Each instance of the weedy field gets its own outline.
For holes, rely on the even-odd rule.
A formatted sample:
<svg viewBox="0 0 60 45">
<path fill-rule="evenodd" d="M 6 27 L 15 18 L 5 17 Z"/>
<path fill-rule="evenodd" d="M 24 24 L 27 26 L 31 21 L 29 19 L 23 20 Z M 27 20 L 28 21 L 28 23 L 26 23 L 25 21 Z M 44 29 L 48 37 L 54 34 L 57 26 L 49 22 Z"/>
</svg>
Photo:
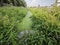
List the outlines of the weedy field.
<svg viewBox="0 0 60 45">
<path fill-rule="evenodd" d="M 19 7 L 0 7 L 0 45 L 60 45 L 60 8 L 59 7 L 45 8 L 29 8 L 29 11 L 27 8 Z"/>
</svg>

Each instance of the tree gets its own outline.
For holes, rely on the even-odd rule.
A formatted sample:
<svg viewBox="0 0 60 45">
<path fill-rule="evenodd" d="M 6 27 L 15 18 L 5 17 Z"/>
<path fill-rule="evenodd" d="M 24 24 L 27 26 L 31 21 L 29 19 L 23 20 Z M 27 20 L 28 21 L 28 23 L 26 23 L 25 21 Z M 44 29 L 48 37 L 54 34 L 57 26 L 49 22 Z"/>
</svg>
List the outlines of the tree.
<svg viewBox="0 0 60 45">
<path fill-rule="evenodd" d="M 25 0 L 0 0 L 0 6 L 4 6 L 4 4 L 12 4 L 14 6 L 21 6 L 26 7 L 26 3 Z"/>
</svg>

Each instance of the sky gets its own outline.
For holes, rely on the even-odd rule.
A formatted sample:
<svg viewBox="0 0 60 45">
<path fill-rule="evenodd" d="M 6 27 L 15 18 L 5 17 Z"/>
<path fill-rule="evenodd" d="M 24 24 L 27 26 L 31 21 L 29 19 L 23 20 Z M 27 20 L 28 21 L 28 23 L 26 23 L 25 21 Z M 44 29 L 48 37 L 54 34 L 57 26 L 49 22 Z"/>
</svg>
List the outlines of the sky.
<svg viewBox="0 0 60 45">
<path fill-rule="evenodd" d="M 39 6 L 37 5 L 44 6 L 51 6 L 51 4 L 55 3 L 55 0 L 25 0 L 27 4 L 28 7 Z"/>
</svg>

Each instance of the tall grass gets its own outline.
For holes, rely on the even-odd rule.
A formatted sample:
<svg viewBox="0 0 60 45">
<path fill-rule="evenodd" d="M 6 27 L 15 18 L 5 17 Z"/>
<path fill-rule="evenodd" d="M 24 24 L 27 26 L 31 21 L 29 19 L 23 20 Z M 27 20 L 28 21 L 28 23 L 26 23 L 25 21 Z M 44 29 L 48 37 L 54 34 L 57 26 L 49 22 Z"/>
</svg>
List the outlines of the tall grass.
<svg viewBox="0 0 60 45">
<path fill-rule="evenodd" d="M 28 18 L 29 17 L 26 17 L 27 12 L 28 12 L 26 8 L 14 7 L 3 7 L 1 8 L 0 6 L 0 45 L 60 45 L 60 8 L 59 7 L 47 8 L 30 8 L 30 10 L 33 15 L 32 16 Z M 26 29 L 25 28 L 27 29 L 25 30 L 21 32 L 20 32 L 22 28 Z M 33 30 L 25 31 L 31 28 Z M 29 28 L 28 29 L 29 24 L 31 27 Z M 32 27 L 31 24 L 30 23 L 32 22 Z M 26 24 L 28 24 L 27 26 L 26 28 Z M 31 22 L 29 22 L 30 19 Z"/>
<path fill-rule="evenodd" d="M 27 12 L 26 8 L 14 7 L 0 7 L 0 45 L 17 45 L 17 35 L 19 31 L 18 26 L 19 22 L 20 23 L 27 13 Z"/>
<path fill-rule="evenodd" d="M 39 39 L 40 41 L 35 42 L 37 43 L 37 45 L 60 45 L 60 38 L 59 38 L 60 37 L 60 21 L 59 21 L 59 18 L 60 18 L 60 8 L 59 7 L 53 7 L 53 8 L 30 8 L 30 10 L 33 13 L 32 20 L 33 22 L 32 28 L 33 30 L 38 30 L 39 32 L 38 32 L 39 33 L 39 36 L 37 35 L 39 37 L 40 36 L 40 37 L 42 37 L 42 39 L 41 38 L 39 39 L 38 37 L 36 40 Z M 42 42 L 41 44 L 40 41 Z M 39 43 L 38 42 L 39 42 Z M 40 43 L 40 44 L 39 43 Z"/>
</svg>

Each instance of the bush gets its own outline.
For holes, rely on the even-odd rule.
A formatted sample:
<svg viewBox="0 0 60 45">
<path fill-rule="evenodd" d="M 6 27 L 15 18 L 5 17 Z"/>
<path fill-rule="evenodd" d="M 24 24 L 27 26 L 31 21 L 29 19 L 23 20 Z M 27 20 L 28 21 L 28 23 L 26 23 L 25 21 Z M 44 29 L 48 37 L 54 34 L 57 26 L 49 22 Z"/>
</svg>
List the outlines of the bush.
<svg viewBox="0 0 60 45">
<path fill-rule="evenodd" d="M 0 45 L 17 45 L 17 39 L 16 38 L 19 31 L 17 27 L 18 23 L 20 23 L 27 13 L 27 10 L 25 8 L 15 7 L 0 7 Z"/>
</svg>

